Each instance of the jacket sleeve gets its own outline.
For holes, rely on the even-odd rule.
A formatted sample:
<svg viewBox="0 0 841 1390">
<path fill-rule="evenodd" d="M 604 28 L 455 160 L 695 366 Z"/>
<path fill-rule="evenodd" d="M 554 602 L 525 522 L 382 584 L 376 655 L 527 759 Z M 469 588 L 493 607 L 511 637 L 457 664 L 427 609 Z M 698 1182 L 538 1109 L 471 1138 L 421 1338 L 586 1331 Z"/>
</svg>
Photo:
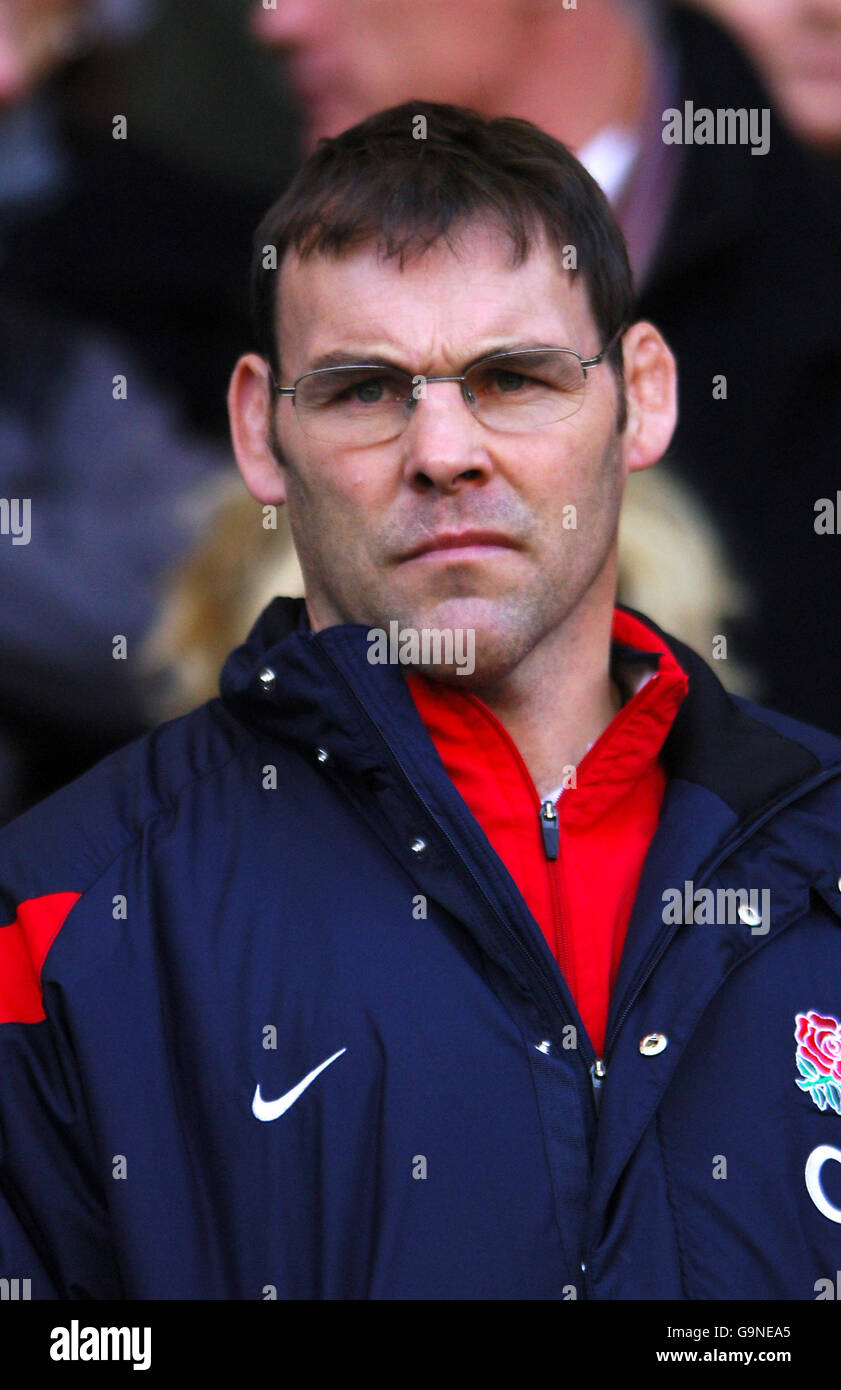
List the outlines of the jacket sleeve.
<svg viewBox="0 0 841 1390">
<path fill-rule="evenodd" d="M 41 995 L 40 970 L 51 940 L 49 932 L 73 910 L 85 911 L 78 894 L 53 894 L 19 904 L 13 922 L 5 909 L 0 927 L 0 1278 L 19 1282 L 9 1286 L 12 1297 L 41 1299 L 122 1298 L 123 1292 L 110 1237 L 108 1212 L 101 1175 L 97 1171 L 83 1085 L 64 1013 L 62 989 L 52 982 Z"/>
</svg>

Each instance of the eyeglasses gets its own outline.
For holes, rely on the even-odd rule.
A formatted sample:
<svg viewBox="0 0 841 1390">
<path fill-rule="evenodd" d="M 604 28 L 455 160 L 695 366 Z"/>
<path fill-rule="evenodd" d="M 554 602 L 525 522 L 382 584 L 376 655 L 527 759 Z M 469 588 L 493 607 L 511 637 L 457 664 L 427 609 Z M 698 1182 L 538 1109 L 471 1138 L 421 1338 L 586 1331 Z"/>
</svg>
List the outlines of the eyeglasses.
<svg viewBox="0 0 841 1390">
<path fill-rule="evenodd" d="M 428 384 L 436 382 L 460 382 L 463 399 L 480 424 L 494 430 L 512 433 L 535 431 L 569 417 L 579 409 L 584 399 L 588 369 L 599 365 L 624 332 L 624 326 L 618 330 L 597 356 L 586 358 L 568 348 L 536 347 L 495 354 L 478 360 L 459 375 L 424 377 L 390 365 L 363 363 L 317 369 L 300 375 L 291 386 L 280 386 L 270 371 L 271 384 L 278 395 L 292 398 L 301 429 L 310 437 L 325 443 L 358 446 L 387 442 L 403 433 Z"/>
</svg>

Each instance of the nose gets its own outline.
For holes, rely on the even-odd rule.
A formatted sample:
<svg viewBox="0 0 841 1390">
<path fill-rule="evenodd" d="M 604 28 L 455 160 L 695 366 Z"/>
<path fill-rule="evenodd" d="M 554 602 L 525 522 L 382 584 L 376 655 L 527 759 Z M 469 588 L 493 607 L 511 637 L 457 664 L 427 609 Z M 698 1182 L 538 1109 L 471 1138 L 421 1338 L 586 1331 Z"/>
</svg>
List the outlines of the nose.
<svg viewBox="0 0 841 1390">
<path fill-rule="evenodd" d="M 464 398 L 459 382 L 434 382 L 427 384 L 425 392 L 412 408 L 409 421 L 400 439 L 403 449 L 405 478 L 414 488 L 425 491 L 433 487 L 443 492 L 454 492 L 466 483 L 486 483 L 493 472 L 493 461 L 488 451 L 482 428 Z"/>
</svg>

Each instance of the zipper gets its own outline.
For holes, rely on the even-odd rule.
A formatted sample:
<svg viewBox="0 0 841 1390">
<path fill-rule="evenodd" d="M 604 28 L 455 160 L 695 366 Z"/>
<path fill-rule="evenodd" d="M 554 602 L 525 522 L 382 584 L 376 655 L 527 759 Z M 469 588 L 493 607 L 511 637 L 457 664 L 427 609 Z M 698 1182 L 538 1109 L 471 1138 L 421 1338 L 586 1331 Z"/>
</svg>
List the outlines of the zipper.
<svg viewBox="0 0 841 1390">
<path fill-rule="evenodd" d="M 333 669 L 376 734 L 391 761 L 395 765 L 431 821 L 443 835 L 454 855 L 468 873 L 480 896 L 502 929 L 505 936 L 513 945 L 521 956 L 525 957 L 538 977 L 546 995 L 565 1023 L 574 1023 L 568 1016 L 566 1003 L 555 981 L 541 959 L 533 951 L 526 940 L 522 939 L 509 925 L 488 896 L 484 887 L 446 829 L 439 821 L 426 801 L 417 788 L 402 762 L 370 714 L 362 701 L 324 647 L 320 645 L 316 648 Z M 580 1055 L 589 1041 L 585 1032 L 573 1024 L 583 1037 L 585 1047 L 576 1049 Z"/>
<path fill-rule="evenodd" d="M 597 1058 L 593 1063 L 589 1069 L 593 1093 L 593 1097 L 597 1115 L 600 1107 L 601 1093 L 604 1079 L 606 1075 L 606 1065 L 603 1059 Z"/>
<path fill-rule="evenodd" d="M 560 822 L 557 808 L 554 802 L 548 798 L 541 802 L 531 774 L 517 746 L 500 720 L 485 706 L 465 692 L 475 707 L 496 729 L 499 735 L 508 748 L 538 806 L 538 816 L 544 851 L 547 861 L 557 861 L 560 849 Z M 563 928 L 564 915 L 560 909 L 557 874 L 550 869 L 547 862 L 548 883 L 555 940 L 557 944 L 557 959 L 559 968 L 569 989 L 572 994 L 572 979 Z"/>
<path fill-rule="evenodd" d="M 564 914 L 561 909 L 557 868 L 553 869 L 547 861 L 548 884 L 557 961 L 568 988 L 573 993 L 573 983 L 564 933 Z M 545 800 L 540 807 L 539 816 L 545 854 L 548 861 L 558 861 L 560 846 L 560 824 L 556 805 L 550 800 Z"/>
<path fill-rule="evenodd" d="M 557 860 L 559 848 L 559 821 L 555 804 L 548 799 L 540 805 L 539 816 L 544 850 L 547 860 Z"/>
</svg>

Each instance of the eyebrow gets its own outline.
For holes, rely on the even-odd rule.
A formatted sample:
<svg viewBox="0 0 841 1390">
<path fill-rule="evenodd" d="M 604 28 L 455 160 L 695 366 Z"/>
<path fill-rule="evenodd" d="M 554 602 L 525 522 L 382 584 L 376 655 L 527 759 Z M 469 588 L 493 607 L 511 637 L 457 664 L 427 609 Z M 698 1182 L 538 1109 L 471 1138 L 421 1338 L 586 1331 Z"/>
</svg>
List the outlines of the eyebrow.
<svg viewBox="0 0 841 1390">
<path fill-rule="evenodd" d="M 387 367 L 394 367 L 411 374 L 412 368 L 402 366 L 400 362 L 379 352 L 367 352 L 363 350 L 347 349 L 340 349 L 320 354 L 299 376 L 309 372 L 337 366 L 372 365 Z M 545 342 L 523 341 L 506 341 L 487 348 L 472 358 L 465 364 L 466 368 L 487 357 L 519 350 L 538 350 L 551 346 Z"/>
</svg>

